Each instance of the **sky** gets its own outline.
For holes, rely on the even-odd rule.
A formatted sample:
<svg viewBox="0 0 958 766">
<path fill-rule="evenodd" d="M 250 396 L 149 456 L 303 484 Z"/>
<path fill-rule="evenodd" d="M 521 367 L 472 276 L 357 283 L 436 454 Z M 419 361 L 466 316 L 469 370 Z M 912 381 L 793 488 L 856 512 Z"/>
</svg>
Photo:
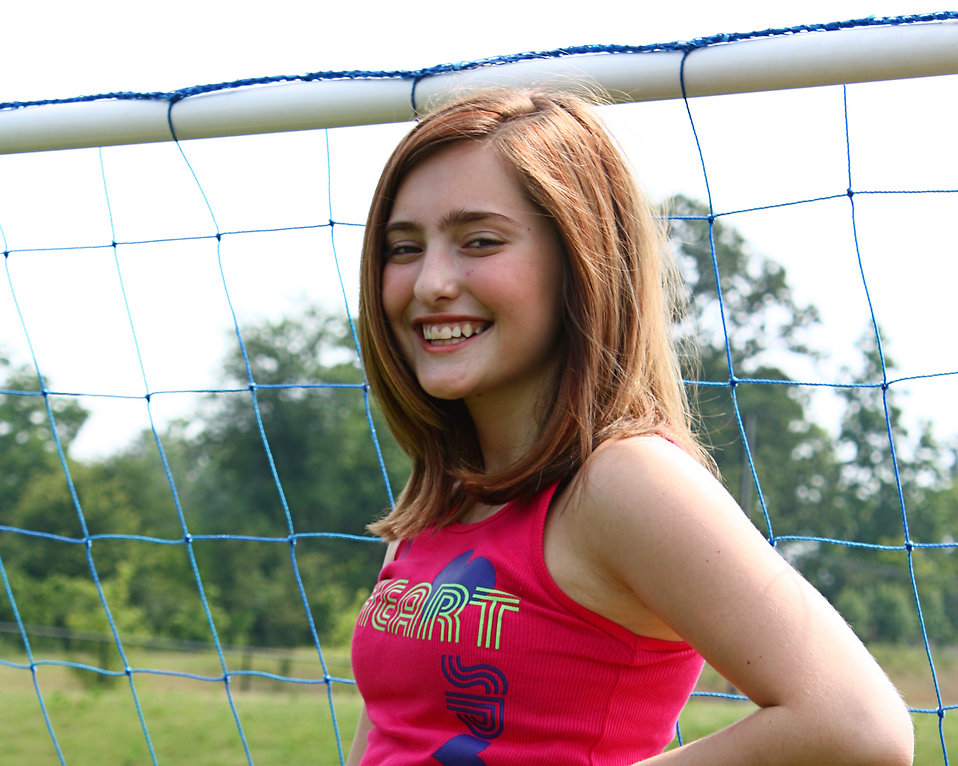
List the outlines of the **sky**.
<svg viewBox="0 0 958 766">
<path fill-rule="evenodd" d="M 912 0 L 807 0 L 799 2 L 680 0 L 664 3 L 593 0 L 586 7 L 559 0 L 545 12 L 541 3 L 518 0 L 491 0 L 460 8 L 443 0 L 370 0 L 360 3 L 333 3 L 298 0 L 275 0 L 268 4 L 246 0 L 172 0 L 162 3 L 131 3 L 125 0 L 49 0 L 43 3 L 5 3 L 1 12 L 5 39 L 0 54 L 0 96 L 5 100 L 27 100 L 95 92 L 171 90 L 191 85 L 252 76 L 346 69 L 413 68 L 519 52 L 593 43 L 643 44 L 684 40 L 725 32 L 741 32 L 819 22 L 948 10 L 947 0 L 936 3 Z"/>
<path fill-rule="evenodd" d="M 649 3 L 594 0 L 584 6 L 494 0 L 455 8 L 447 2 L 203 2 L 136 3 L 99 0 L 59 2 L 5 4 L 0 11 L 0 103 L 123 91 L 165 91 L 250 77 L 342 70 L 408 69 L 583 44 L 648 44 L 811 23 L 948 10 L 942 3 L 841 0 Z M 9 259 L 11 279 L 38 359 L 57 391 L 130 393 L 153 391 L 217 385 L 216 366 L 230 324 L 220 277 L 207 242 L 119 249 L 144 369 L 139 366 L 121 299 L 112 250 L 62 251 Z M 104 149 L 80 150 L 0 157 L 0 227 L 11 250 L 182 236 L 211 230 L 210 214 L 174 145 Z M 332 204 L 326 192 L 325 137 L 316 132 L 183 143 L 221 231 L 328 221 L 362 222 L 378 171 L 405 125 L 330 131 Z M 841 88 L 694 100 L 692 106 L 716 210 L 727 211 L 845 191 L 847 184 Z M 949 352 L 957 244 L 944 234 L 958 209 L 957 195 L 913 198 L 864 197 L 858 203 L 859 239 L 873 300 L 902 375 L 958 370 L 958 356 Z M 829 360 L 794 371 L 802 379 L 833 380 L 854 357 L 854 346 L 869 322 L 851 237 L 847 200 L 735 216 L 733 222 L 756 250 L 784 263 L 800 299 L 818 304 L 826 323 L 813 341 L 829 351 Z M 957 188 L 958 157 L 950 131 L 955 77 L 855 87 L 848 90 L 854 188 Z M 290 232 L 265 241 L 251 236 L 223 245 L 234 308 L 242 322 L 272 317 L 310 301 L 354 305 L 358 230 L 340 230 L 336 239 L 345 285 L 323 265 L 305 256 L 330 238 L 327 230 Z M 683 103 L 665 102 L 612 108 L 606 116 L 654 199 L 680 191 L 704 200 L 707 190 Z M 83 455 L 107 451 L 147 424 L 142 400 L 82 398 L 96 414 L 76 446 Z M 932 419 L 945 439 L 958 435 L 955 376 L 907 387 L 912 417 Z M 0 280 L 0 353 L 21 361 L 29 354 L 5 278 Z M 155 397 L 152 414 L 160 420 L 182 414 L 187 397 Z"/>
</svg>

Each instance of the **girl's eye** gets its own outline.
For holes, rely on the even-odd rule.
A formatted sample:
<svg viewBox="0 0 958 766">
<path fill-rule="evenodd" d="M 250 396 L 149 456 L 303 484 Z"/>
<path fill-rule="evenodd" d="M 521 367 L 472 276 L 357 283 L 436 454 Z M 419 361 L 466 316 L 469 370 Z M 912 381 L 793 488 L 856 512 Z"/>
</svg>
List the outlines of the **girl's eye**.
<svg viewBox="0 0 958 766">
<path fill-rule="evenodd" d="M 404 260 L 418 255 L 421 250 L 420 246 L 414 243 L 408 242 L 398 242 L 391 244 L 387 244 L 384 250 L 384 255 L 387 260 Z"/>
<path fill-rule="evenodd" d="M 495 238 L 487 236 L 475 236 L 466 241 L 465 247 L 468 249 L 477 250 L 482 250 L 489 249 L 501 246 L 502 242 Z"/>
</svg>

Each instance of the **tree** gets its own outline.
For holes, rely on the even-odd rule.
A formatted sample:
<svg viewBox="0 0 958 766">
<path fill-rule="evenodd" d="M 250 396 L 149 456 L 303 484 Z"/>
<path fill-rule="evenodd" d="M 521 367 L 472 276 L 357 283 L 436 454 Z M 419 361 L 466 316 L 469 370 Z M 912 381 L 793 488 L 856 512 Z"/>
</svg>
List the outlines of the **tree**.
<svg viewBox="0 0 958 766">
<path fill-rule="evenodd" d="M 698 339 L 698 367 L 690 366 L 686 377 L 703 382 L 697 387 L 702 426 L 727 484 L 761 529 L 765 527 L 744 449 L 744 431 L 774 537 L 827 538 L 848 542 L 819 544 L 812 541 L 779 544 L 779 548 L 843 612 L 864 639 L 891 641 L 916 640 L 920 628 L 908 564 L 913 565 L 927 630 L 940 641 L 958 637 L 958 601 L 953 590 L 958 560 L 954 547 L 916 549 L 910 559 L 904 553 L 903 514 L 908 517 L 911 540 L 939 544 L 954 540 L 955 489 L 941 458 L 942 451 L 927 424 L 914 439 L 905 427 L 894 389 L 880 386 L 884 378 L 874 331 L 860 343 L 862 370 L 847 373 L 852 384 L 838 391 L 845 406 L 841 422 L 829 428 L 813 419 L 810 395 L 795 385 L 779 385 L 791 377 L 782 368 L 811 354 L 802 341 L 803 332 L 819 321 L 814 307 L 796 305 L 782 267 L 753 253 L 739 234 L 715 219 L 709 243 L 709 211 L 701 204 L 680 196 L 672 200 L 672 241 L 689 283 L 689 306 L 679 333 Z M 898 551 L 863 547 L 857 544 L 898 546 Z M 717 269 L 721 283 L 722 305 L 714 276 Z M 889 431 L 897 448 L 893 462 Z M 894 366 L 886 355 L 885 367 Z"/>
<path fill-rule="evenodd" d="M 862 351 L 862 368 L 858 371 L 846 370 L 851 384 L 838 391 L 845 408 L 836 442 L 836 476 L 827 489 L 818 535 L 845 542 L 811 548 L 803 564 L 809 577 L 832 602 L 851 609 L 855 617 L 848 617 L 863 638 L 895 642 L 918 640 L 921 630 L 909 563 L 915 571 L 927 629 L 938 640 L 951 640 L 958 628 L 953 591 L 954 558 L 947 549 L 916 551 L 910 559 L 902 550 L 907 542 L 942 543 L 954 533 L 953 508 L 948 499 L 954 492 L 947 469 L 940 458 L 942 452 L 928 424 L 922 424 L 917 439 L 911 435 L 897 400 L 897 388 L 884 384 L 895 364 L 888 352 L 880 353 L 875 330 L 868 331 L 858 344 Z M 891 548 L 860 548 L 858 544 Z"/>
<path fill-rule="evenodd" d="M 67 470 L 72 472 L 77 466 L 66 458 L 70 443 L 87 418 L 87 412 L 73 400 L 46 396 L 40 389 L 37 374 L 26 367 L 15 367 L 0 356 L 1 389 L 7 393 L 0 393 L 0 525 L 9 527 L 12 531 L 0 531 L 0 559 L 11 580 L 19 581 L 21 577 L 45 578 L 54 573 L 69 577 L 82 569 L 82 557 L 51 555 L 51 549 L 63 547 L 44 538 L 25 534 L 19 530 L 37 531 L 74 537 L 80 533 L 78 516 L 73 506 L 63 461 L 67 459 Z M 7 601 L 6 594 L 0 591 L 0 620 L 12 619 L 12 607 Z M 54 428 L 60 444 L 58 451 Z"/>
<path fill-rule="evenodd" d="M 219 589 L 222 607 L 231 615 L 234 638 L 262 644 L 299 643 L 309 638 L 305 607 L 295 579 L 299 577 L 318 631 L 333 630 L 339 615 L 373 580 L 383 551 L 377 545 L 299 536 L 291 549 L 287 536 L 317 533 L 364 535 L 364 526 L 388 506 L 387 488 L 371 436 L 362 376 L 348 324 L 343 317 L 309 309 L 302 315 L 241 329 L 250 371 L 238 350 L 224 363 L 228 377 L 243 393 L 211 397 L 193 422 L 180 429 L 195 434 L 183 444 L 187 463 L 182 484 L 183 510 L 192 534 L 260 536 L 277 539 L 272 544 L 239 540 L 198 541 L 195 546 L 203 577 Z M 377 431 L 391 486 L 401 486 L 407 463 L 380 421 Z"/>
<path fill-rule="evenodd" d="M 798 386 L 740 381 L 788 381 L 790 377 L 779 365 L 813 355 L 802 340 L 803 333 L 820 321 L 815 308 L 796 304 L 783 266 L 752 251 L 738 231 L 714 220 L 710 239 L 708 209 L 700 203 L 678 195 L 667 207 L 673 217 L 670 240 L 688 284 L 687 309 L 679 325 L 680 338 L 695 347 L 685 375 L 699 384 L 690 388 L 698 409 L 703 436 L 710 445 L 726 484 L 757 525 L 769 534 L 799 534 L 810 527 L 821 499 L 821 487 L 827 484 L 834 459 L 829 433 L 809 416 L 810 395 Z M 761 506 L 763 502 L 775 524 L 769 530 Z M 720 278 L 721 302 L 715 277 L 716 269 Z M 760 483 L 756 488 L 752 474 L 753 466 Z M 742 435 L 748 435 L 748 456 Z"/>
<path fill-rule="evenodd" d="M 73 439 L 88 417 L 88 412 L 73 399 L 46 396 L 41 392 L 37 374 L 27 367 L 13 367 L 6 358 L 0 358 L 0 410 L 0 509 L 11 508 L 37 473 L 57 472 L 62 475 L 52 423 L 56 425 L 58 437 L 65 454 Z"/>
</svg>

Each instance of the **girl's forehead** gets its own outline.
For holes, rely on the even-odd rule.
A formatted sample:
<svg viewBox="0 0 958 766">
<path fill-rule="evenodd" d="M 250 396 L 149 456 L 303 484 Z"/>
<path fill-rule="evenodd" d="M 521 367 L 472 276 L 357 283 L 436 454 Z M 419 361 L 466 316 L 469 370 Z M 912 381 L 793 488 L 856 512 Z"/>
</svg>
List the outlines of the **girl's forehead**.
<svg viewBox="0 0 958 766">
<path fill-rule="evenodd" d="M 398 182 L 388 217 L 389 222 L 413 212 L 428 213 L 446 207 L 465 207 L 469 209 L 496 209 L 502 207 L 519 211 L 533 212 L 528 196 L 513 170 L 487 142 L 461 141 L 438 150 L 408 169 Z"/>
</svg>

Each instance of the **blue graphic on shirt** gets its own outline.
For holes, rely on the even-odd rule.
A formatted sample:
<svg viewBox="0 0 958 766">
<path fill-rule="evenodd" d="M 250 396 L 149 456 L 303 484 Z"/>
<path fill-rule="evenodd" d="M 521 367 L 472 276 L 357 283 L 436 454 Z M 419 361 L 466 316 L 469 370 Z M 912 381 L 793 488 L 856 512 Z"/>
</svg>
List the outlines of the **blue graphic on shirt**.
<svg viewBox="0 0 958 766">
<path fill-rule="evenodd" d="M 443 766 L 486 766 L 479 754 L 502 732 L 507 682 L 504 674 L 497 668 L 488 664 L 466 666 L 458 655 L 443 655 L 440 659 L 443 676 L 452 687 L 445 692 L 447 710 L 453 711 L 471 733 L 456 735 L 436 751 L 432 757 Z M 498 649 L 502 614 L 506 611 L 518 611 L 518 599 L 495 590 L 496 574 L 491 562 L 482 557 L 472 559 L 472 550 L 458 556 L 443 568 L 434 579 L 420 612 L 420 626 L 430 624 L 431 617 L 449 612 L 450 593 L 461 592 L 463 604 L 475 604 L 482 608 L 478 645 L 483 646 L 483 635 L 487 633 L 485 647 Z"/>
<path fill-rule="evenodd" d="M 505 696 L 508 686 L 505 676 L 499 669 L 487 664 L 464 667 L 459 656 L 445 655 L 441 659 L 442 671 L 446 679 L 458 689 L 471 689 L 475 692 L 455 691 L 446 691 L 446 705 L 469 729 L 473 734 L 484 739 L 493 739 L 502 733 L 504 716 Z"/>
<path fill-rule="evenodd" d="M 490 743 L 466 734 L 462 734 L 455 737 L 446 743 L 433 754 L 434 759 L 444 766 L 485 766 L 485 762 L 477 755 L 487 747 Z"/>
<path fill-rule="evenodd" d="M 482 556 L 470 561 L 473 551 L 470 550 L 456 557 L 439 572 L 433 581 L 433 593 L 440 591 L 443 584 L 456 584 L 466 589 L 470 599 L 475 595 L 478 588 L 490 589 L 494 588 L 496 580 L 496 573 L 490 561 Z"/>
</svg>

